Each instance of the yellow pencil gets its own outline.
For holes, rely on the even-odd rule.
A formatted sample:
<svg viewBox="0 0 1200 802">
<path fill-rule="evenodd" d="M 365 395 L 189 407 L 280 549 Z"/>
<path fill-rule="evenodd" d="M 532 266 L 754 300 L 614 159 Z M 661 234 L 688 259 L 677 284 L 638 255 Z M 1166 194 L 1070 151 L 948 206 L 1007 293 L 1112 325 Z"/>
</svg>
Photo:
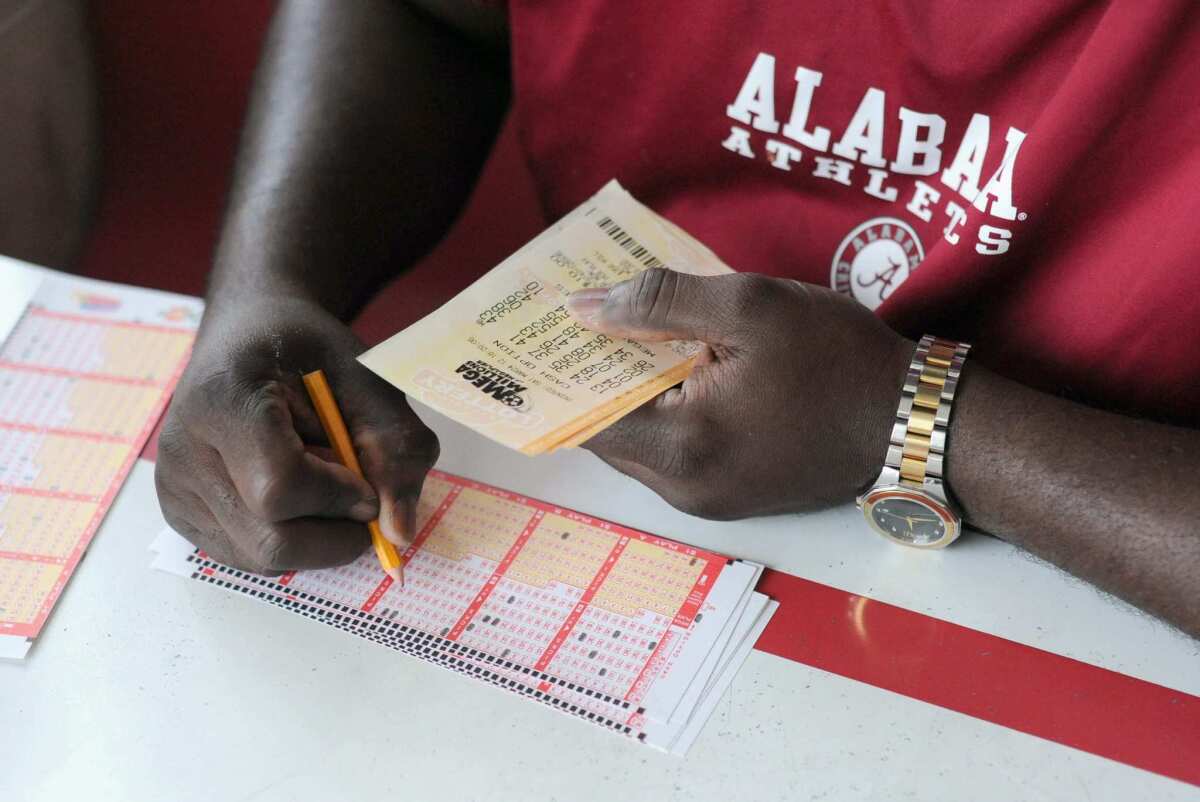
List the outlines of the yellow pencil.
<svg viewBox="0 0 1200 802">
<path fill-rule="evenodd" d="M 330 387 L 322 370 L 317 370 L 303 375 L 304 384 L 335 454 L 341 463 L 361 478 L 365 478 L 344 421 Z M 384 537 L 377 520 L 372 520 L 368 524 L 375 552 L 383 571 L 404 586 L 404 561 L 391 542 Z"/>
</svg>

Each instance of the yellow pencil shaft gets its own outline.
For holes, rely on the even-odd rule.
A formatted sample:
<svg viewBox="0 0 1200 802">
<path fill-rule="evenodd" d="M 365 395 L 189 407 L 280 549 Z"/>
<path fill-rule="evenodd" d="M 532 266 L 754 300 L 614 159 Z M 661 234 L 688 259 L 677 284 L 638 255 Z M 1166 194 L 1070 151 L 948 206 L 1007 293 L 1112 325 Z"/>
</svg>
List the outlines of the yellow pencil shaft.
<svg viewBox="0 0 1200 802">
<path fill-rule="evenodd" d="M 368 524 L 375 552 L 383 569 L 389 573 L 393 570 L 401 568 L 403 564 L 403 559 L 393 544 L 383 536 L 377 521 L 373 521 Z"/>
<path fill-rule="evenodd" d="M 319 370 L 304 375 L 303 379 L 320 421 L 338 461 L 361 478 L 365 478 L 344 421 L 323 371 Z"/>
<path fill-rule="evenodd" d="M 321 369 L 302 376 L 305 386 L 338 461 L 361 478 L 365 477 L 353 446 L 349 433 L 327 380 Z M 389 574 L 403 566 L 403 561 L 393 545 L 383 534 L 377 520 L 368 523 L 374 549 L 382 567 Z"/>
</svg>

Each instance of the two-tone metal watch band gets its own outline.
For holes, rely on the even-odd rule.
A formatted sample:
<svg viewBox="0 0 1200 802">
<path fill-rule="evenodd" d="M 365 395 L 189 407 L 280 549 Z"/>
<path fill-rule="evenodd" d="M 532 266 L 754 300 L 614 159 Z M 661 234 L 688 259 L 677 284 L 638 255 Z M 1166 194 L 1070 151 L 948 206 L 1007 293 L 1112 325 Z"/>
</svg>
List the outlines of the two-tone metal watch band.
<svg viewBox="0 0 1200 802">
<path fill-rule="evenodd" d="M 917 344 L 903 388 L 903 395 L 892 431 L 886 462 L 887 468 L 897 471 L 897 484 L 915 487 L 923 487 L 927 479 L 934 479 L 940 484 L 943 477 L 945 449 L 951 410 L 961 370 L 970 345 L 925 335 Z"/>
</svg>

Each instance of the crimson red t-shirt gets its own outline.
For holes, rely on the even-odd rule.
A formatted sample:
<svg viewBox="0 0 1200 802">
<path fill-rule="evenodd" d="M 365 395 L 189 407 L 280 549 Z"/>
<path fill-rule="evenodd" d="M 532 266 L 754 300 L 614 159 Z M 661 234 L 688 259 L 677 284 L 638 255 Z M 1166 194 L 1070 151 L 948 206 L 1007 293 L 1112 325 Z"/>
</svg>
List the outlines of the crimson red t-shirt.
<svg viewBox="0 0 1200 802">
<path fill-rule="evenodd" d="M 797 278 L 851 294 L 909 337 L 929 333 L 974 342 L 975 358 L 1018 380 L 1088 402 L 1191 423 L 1200 421 L 1200 6 L 1189 0 L 970 2 L 919 0 L 870 3 L 510 0 L 517 124 L 548 218 L 558 218 L 615 176 L 641 200 L 693 233 L 736 269 Z"/>
</svg>

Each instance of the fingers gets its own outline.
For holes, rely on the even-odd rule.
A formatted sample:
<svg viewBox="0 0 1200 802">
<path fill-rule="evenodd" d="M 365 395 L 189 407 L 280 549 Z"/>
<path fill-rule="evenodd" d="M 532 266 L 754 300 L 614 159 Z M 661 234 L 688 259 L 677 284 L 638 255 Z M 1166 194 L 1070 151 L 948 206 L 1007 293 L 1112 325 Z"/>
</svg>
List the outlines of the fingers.
<svg viewBox="0 0 1200 802">
<path fill-rule="evenodd" d="M 625 416 L 583 443 L 582 447 L 605 459 L 637 464 L 658 472 L 664 472 L 677 458 L 679 450 L 676 440 L 676 430 L 669 416 L 662 413 L 656 403 L 652 401 Z"/>
<path fill-rule="evenodd" d="M 155 478 L 164 516 L 171 527 L 205 551 L 217 561 L 260 574 L 278 574 L 282 571 L 304 568 L 323 568 L 350 562 L 362 553 L 371 540 L 366 526 L 354 521 L 307 517 L 278 521 L 265 520 L 251 509 L 234 485 L 217 451 L 202 443 L 181 441 L 179 429 L 165 432 L 167 449 L 161 447 L 155 471 Z"/>
<path fill-rule="evenodd" d="M 405 549 L 416 536 L 417 504 L 426 475 L 439 456 L 439 441 L 410 408 L 404 394 L 364 368 L 354 374 L 351 392 L 346 394 L 343 412 L 367 480 L 378 495 L 380 529 L 390 542 Z"/>
<path fill-rule="evenodd" d="M 160 459 L 156 464 L 155 476 L 158 495 L 165 521 L 173 530 L 182 535 L 217 561 L 237 566 L 242 557 L 226 533 L 216 522 L 204 501 L 195 492 L 174 489 L 165 478 L 162 467 L 165 463 Z"/>
<path fill-rule="evenodd" d="M 378 517 L 379 499 L 371 486 L 348 469 L 309 452 L 296 430 L 286 387 L 281 382 L 267 382 L 251 391 L 250 397 L 244 400 L 243 415 L 216 435 L 214 444 L 235 487 L 251 513 L 264 520 L 275 522 L 304 517 L 345 518 L 365 522 Z"/>
<path fill-rule="evenodd" d="M 663 269 L 649 269 L 608 289 L 585 289 L 572 294 L 567 300 L 571 312 L 590 328 L 609 334 L 644 341 L 679 340 L 697 340 L 712 344 L 732 345 L 755 327 L 755 313 L 760 301 L 768 300 L 770 279 L 750 274 L 702 277 Z"/>
<path fill-rule="evenodd" d="M 190 427 L 175 409 L 160 445 L 159 496 L 170 525 L 221 561 L 261 573 L 335 565 L 354 560 L 370 541 L 366 522 L 380 517 L 382 530 L 397 546 L 405 547 L 414 537 L 417 502 L 426 474 L 438 456 L 437 440 L 409 408 L 403 395 L 367 371 L 351 369 L 335 380 L 344 391 L 341 406 L 366 478 L 361 478 L 348 469 L 310 452 L 296 426 L 311 428 L 304 403 L 281 380 L 265 380 L 248 390 L 230 388 L 223 397 L 225 404 L 216 416 L 193 416 Z"/>
<path fill-rule="evenodd" d="M 261 573 L 275 573 L 283 571 L 326 567 L 346 564 L 355 560 L 370 544 L 370 536 L 366 525 L 345 520 L 332 520 L 317 518 L 299 518 L 276 523 L 257 523 L 259 536 L 254 540 L 254 547 L 250 557 L 255 570 Z"/>
<path fill-rule="evenodd" d="M 662 494 L 660 487 L 663 483 L 683 485 L 701 480 L 714 464 L 720 462 L 720 444 L 715 440 L 706 423 L 704 403 L 674 395 L 664 394 L 618 421 L 584 443 L 583 447 L 606 460 L 641 466 L 658 480 L 650 485 Z M 622 466 L 622 472 L 633 473 Z M 644 480 L 640 471 L 637 478 Z"/>
<path fill-rule="evenodd" d="M 263 520 L 248 509 L 228 478 L 216 469 L 217 454 L 213 453 L 209 458 L 198 460 L 206 495 L 173 485 L 163 476 L 171 470 L 155 468 L 160 501 L 167 523 L 216 560 L 228 565 L 261 574 L 275 575 L 288 570 L 325 567 L 348 563 L 357 558 L 369 544 L 369 532 L 363 524 L 350 521 L 319 518 L 302 518 L 277 522 Z"/>
</svg>

